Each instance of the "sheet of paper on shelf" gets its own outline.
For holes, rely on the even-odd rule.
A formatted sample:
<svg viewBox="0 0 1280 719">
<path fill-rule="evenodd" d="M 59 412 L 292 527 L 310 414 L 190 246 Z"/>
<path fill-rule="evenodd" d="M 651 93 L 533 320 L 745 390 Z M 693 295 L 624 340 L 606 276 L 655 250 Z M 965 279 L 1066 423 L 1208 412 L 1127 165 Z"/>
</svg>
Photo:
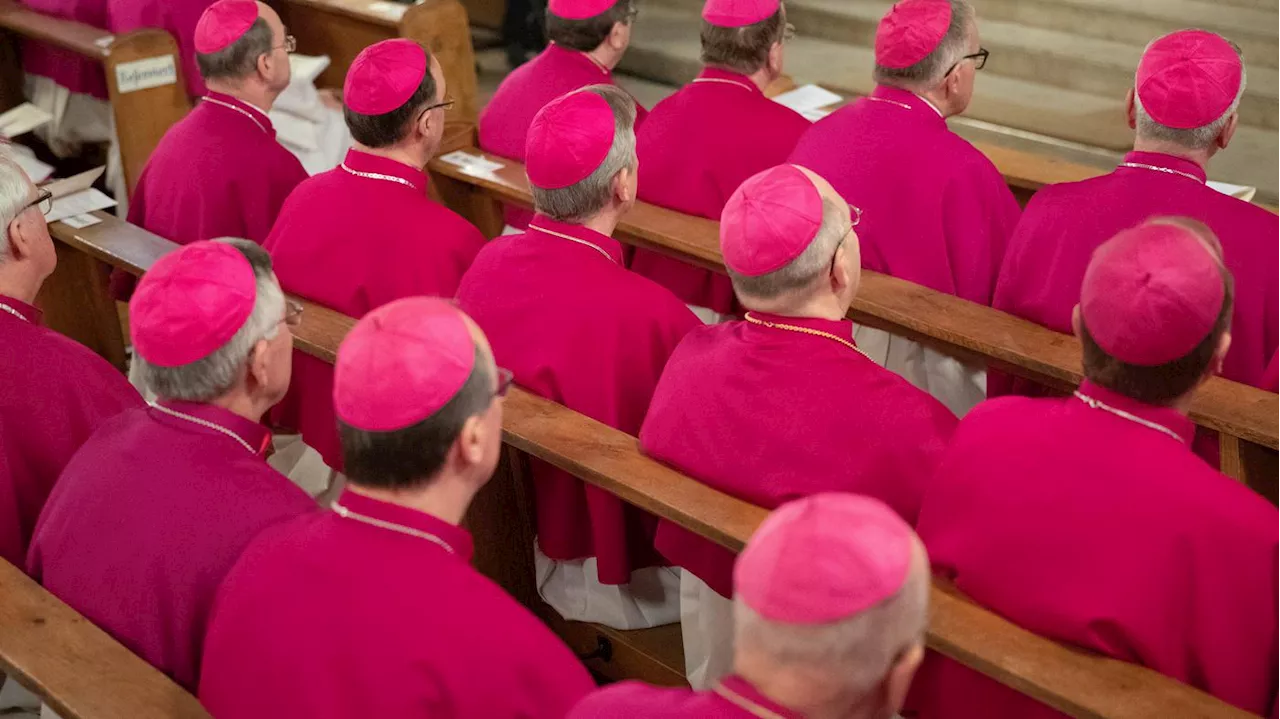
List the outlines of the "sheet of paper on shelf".
<svg viewBox="0 0 1280 719">
<path fill-rule="evenodd" d="M 33 183 L 40 184 L 53 175 L 54 167 L 37 159 L 33 151 L 23 145 L 13 144 L 10 148 L 10 153 L 15 162 L 27 173 Z"/>
<path fill-rule="evenodd" d="M 841 96 L 817 85 L 808 84 L 774 97 L 774 101 L 784 105 L 794 110 L 811 121 L 815 121 L 824 117 L 832 111 L 831 107 L 845 99 Z"/>
<path fill-rule="evenodd" d="M 12 138 L 22 135 L 47 123 L 52 120 L 52 114 L 30 103 L 23 103 L 5 112 L 0 114 L 0 135 L 6 138 Z"/>
<path fill-rule="evenodd" d="M 1206 185 L 1220 192 L 1237 198 L 1246 201 L 1252 201 L 1257 191 L 1257 187 L 1239 185 L 1216 181 L 1208 181 Z"/>
<path fill-rule="evenodd" d="M 463 172 L 475 176 L 492 176 L 494 172 L 502 168 L 505 164 L 465 150 L 459 150 L 440 157 L 441 160 L 459 167 Z"/>
<path fill-rule="evenodd" d="M 55 199 L 64 197 L 81 192 L 90 188 L 105 171 L 105 165 L 70 177 L 56 180 L 45 185 L 45 189 L 49 190 Z"/>
<path fill-rule="evenodd" d="M 379 0 L 368 5 L 368 10 L 393 20 L 400 20 L 408 10 L 411 5 L 398 2 L 393 2 L 386 0 Z"/>
<path fill-rule="evenodd" d="M 311 121 L 297 116 L 291 113 L 274 111 L 269 115 L 277 134 L 277 139 L 282 143 L 290 147 L 305 151 L 317 149 L 317 125 Z"/>
<path fill-rule="evenodd" d="M 101 223 L 101 219 L 91 214 L 84 214 L 63 218 L 60 222 L 76 229 L 80 229 Z"/>
<path fill-rule="evenodd" d="M 47 222 L 55 222 L 79 215 L 88 214 L 94 211 L 106 209 L 117 205 L 116 201 L 95 188 L 90 188 L 54 200 L 52 210 L 47 217 Z"/>
<path fill-rule="evenodd" d="M 329 57 L 324 55 L 316 56 L 294 54 L 289 56 L 291 71 L 291 83 L 296 79 L 308 84 L 313 83 L 328 67 L 331 61 Z"/>
</svg>

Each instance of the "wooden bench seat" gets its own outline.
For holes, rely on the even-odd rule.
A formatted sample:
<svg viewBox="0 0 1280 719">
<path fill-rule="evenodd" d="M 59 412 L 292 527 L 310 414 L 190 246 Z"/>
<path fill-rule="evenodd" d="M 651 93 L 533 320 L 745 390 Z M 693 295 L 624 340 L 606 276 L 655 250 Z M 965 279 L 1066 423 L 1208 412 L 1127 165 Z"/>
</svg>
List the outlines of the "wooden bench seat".
<svg viewBox="0 0 1280 719">
<path fill-rule="evenodd" d="M 533 521 L 525 512 L 512 517 L 512 507 L 521 502 L 512 459 L 528 455 L 540 458 L 631 503 L 738 552 L 767 512 L 718 492 L 640 454 L 637 439 L 515 387 L 506 401 L 503 438 L 509 449 L 504 469 L 478 497 L 466 523 L 477 538 L 477 565 L 523 600 L 528 598 L 533 574 L 526 547 L 506 545 L 505 539 L 523 532 L 514 526 Z M 1001 682 L 1073 716 L 1087 718 L 1189 717 L 1242 718 L 1250 715 L 1197 690 L 1142 667 L 1083 653 L 1031 634 L 936 585 L 928 637 L 930 647 Z M 54 236 L 70 248 L 137 274 L 174 246 L 148 233 L 108 217 L 100 225 L 76 231 L 55 224 Z M 306 302 L 305 320 L 295 336 L 296 347 L 332 363 L 338 345 L 355 320 Z M 628 661 L 646 653 L 658 661 L 668 661 L 680 647 L 669 629 L 666 639 L 651 631 L 645 639 L 657 641 L 628 653 Z"/>
<path fill-rule="evenodd" d="M 860 290 L 849 315 L 853 321 L 925 343 L 950 356 L 987 365 L 1064 391 L 1074 388 L 1082 379 L 1079 340 L 1009 314 L 879 273 L 864 270 Z M 1276 488 L 1275 453 L 1280 433 L 1280 402 L 1275 394 L 1215 377 L 1196 394 L 1190 416 L 1198 424 L 1223 434 L 1223 469 L 1275 501 Z M 724 274 L 717 222 L 639 202 L 622 220 L 614 236 L 625 243 L 654 250 Z M 447 203 L 491 237 L 501 231 L 500 201 L 531 208 L 532 200 L 523 165 L 503 160 L 504 168 L 481 178 L 437 158 L 429 165 L 438 190 Z"/>
</svg>

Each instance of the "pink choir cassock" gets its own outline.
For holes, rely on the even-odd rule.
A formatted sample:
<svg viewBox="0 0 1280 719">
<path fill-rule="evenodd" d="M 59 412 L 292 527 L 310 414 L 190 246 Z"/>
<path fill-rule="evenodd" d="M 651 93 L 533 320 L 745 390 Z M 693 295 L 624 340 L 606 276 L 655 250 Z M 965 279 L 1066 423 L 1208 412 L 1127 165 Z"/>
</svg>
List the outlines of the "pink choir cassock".
<svg viewBox="0 0 1280 719">
<path fill-rule="evenodd" d="M 1280 217 L 1262 208 L 1208 188 L 1204 169 L 1189 160 L 1159 153 L 1131 152 L 1114 172 L 1088 180 L 1044 187 L 1033 196 L 1012 239 L 996 289 L 994 307 L 1064 333 L 1071 333 L 1071 312 L 1080 298 L 1081 283 L 1094 250 L 1120 232 L 1157 216 L 1183 216 L 1202 221 L 1212 229 L 1221 242 L 1224 262 L 1235 278 L 1235 301 L 1231 331 L 1232 343 L 1221 373 L 1228 379 L 1255 386 L 1262 385 L 1264 371 L 1279 342 L 1276 298 L 1280 290 Z M 992 373 L 988 388 L 991 395 L 1039 393 L 1036 384 Z"/>
<path fill-rule="evenodd" d="M 204 11 L 213 4 L 214 0 L 107 0 L 108 23 L 105 27 L 115 33 L 121 34 L 144 28 L 159 28 L 173 36 L 178 46 L 181 59 L 181 70 L 188 95 L 195 97 L 205 95 L 206 89 L 195 58 L 194 42 L 196 25 Z"/>
<path fill-rule="evenodd" d="M 142 399 L 121 373 L 102 358 L 68 338 L 41 326 L 41 313 L 37 308 L 0 294 L 0 371 L 4 377 L 5 390 L 0 393 L 0 442 L 3 446 L 0 474 L 0 558 L 20 567 L 24 566 L 29 543 L 41 511 L 58 478 L 71 456 L 100 425 L 123 411 L 142 406 Z"/>
<path fill-rule="evenodd" d="M 70 460 L 41 514 L 27 559 L 27 571 L 48 590 L 189 691 L 196 689 L 203 642 L 216 590 L 249 541 L 267 526 L 317 509 L 310 497 L 266 464 L 263 455 L 271 434 L 262 425 L 212 405 L 165 401 L 157 407 L 128 410 L 103 425 Z M 220 426 L 232 434 L 224 434 L 171 412 Z"/>
<path fill-rule="evenodd" d="M 765 97 L 760 89 L 746 76 L 708 66 L 691 83 L 656 105 L 637 134 L 637 155 L 639 159 L 639 200 L 717 221 L 730 195 L 750 176 L 784 162 L 811 123 L 796 112 Z M 727 315 L 739 309 L 728 277 L 648 250 L 636 250 L 630 268 L 668 288 L 686 303 Z"/>
<path fill-rule="evenodd" d="M 595 686 L 572 652 L 531 613 L 469 565 L 473 541 L 466 531 L 427 514 L 346 491 L 337 504 L 358 515 L 402 526 L 439 538 L 440 544 L 325 511 L 267 531 L 249 547 L 222 587 L 206 644 L 199 699 L 218 719 L 244 719 L 292 716 L 327 719 L 361 716 L 454 718 L 491 717 L 558 719 Z M 347 616 L 334 618 L 335 607 Z"/>
<path fill-rule="evenodd" d="M 107 86 L 102 64 L 77 53 L 37 41 L 24 39 L 22 43 L 22 66 L 25 73 L 47 78 L 75 93 L 86 94 L 102 100 L 107 98 Z M 21 0 L 22 5 L 40 13 L 61 19 L 74 21 L 105 30 L 109 28 L 108 0 Z"/>
<path fill-rule="evenodd" d="M 552 41 L 544 51 L 512 72 L 503 79 L 493 97 L 480 113 L 478 125 L 478 140 L 481 149 L 507 159 L 524 162 L 526 137 L 535 115 L 549 102 L 572 91 L 596 84 L 616 84 L 610 71 L 583 52 L 558 46 Z M 533 217 L 532 211 L 510 207 L 506 211 L 507 224 L 523 230 Z M 646 109 L 636 102 L 636 126 L 637 132 L 647 113 Z"/>
<path fill-rule="evenodd" d="M 415 295 L 453 297 L 463 274 L 486 241 L 478 229 L 455 213 L 426 197 L 427 174 L 408 165 L 352 149 L 341 166 L 303 182 L 287 199 L 264 246 L 272 255 L 275 271 L 284 290 L 356 318 L 392 300 Z M 342 470 L 342 458 L 336 430 L 332 398 L 333 365 L 295 351 L 290 392 L 271 414 L 279 424 L 300 431 L 305 442 L 318 451 L 331 468 Z"/>
<path fill-rule="evenodd" d="M 712 690 L 697 692 L 684 688 L 670 688 L 651 686 L 637 681 L 627 681 L 610 685 L 597 691 L 581 702 L 567 715 L 566 719 L 614 719 L 619 717 L 677 719 L 685 717 L 692 719 L 750 719 L 764 717 L 779 719 L 804 719 L 801 715 L 782 706 L 764 696 L 745 680 L 737 676 L 723 678 Z"/>
<path fill-rule="evenodd" d="M 924 493 L 958 420 L 941 403 L 851 348 L 831 339 L 740 321 L 697 328 L 675 350 L 658 384 L 639 436 L 643 452 L 717 489 L 769 510 L 791 500 L 822 492 L 852 492 L 878 498 L 914 525 Z M 732 598 L 734 553 L 664 520 L 657 531 L 657 548 L 666 558 L 694 574 L 723 597 Z M 853 338 L 852 322 L 788 317 L 751 311 L 749 317 Z"/>
<path fill-rule="evenodd" d="M 1004 397 L 980 405 L 961 424 L 925 498 L 918 527 L 935 570 L 970 598 L 1036 634 L 1151 668 L 1259 715 L 1270 712 L 1277 688 L 1278 545 L 1276 508 L 1241 484 L 1211 469 L 1190 450 L 1193 423 L 1173 410 L 1148 406 L 1086 382 L 1079 392 L 1134 417 L 1124 417 L 1075 399 Z M 955 663 L 931 655 L 915 681 L 914 704 L 923 717 L 1026 718 L 1062 716 Z"/>
<path fill-rule="evenodd" d="M 869 95 L 817 122 L 803 136 L 788 160 L 822 175 L 848 202 L 864 211 L 858 229 L 863 267 L 989 306 L 1005 248 L 1021 213 L 1017 203 L 995 165 L 967 141 L 950 131 L 942 115 L 915 93 L 880 85 Z"/>
<path fill-rule="evenodd" d="M 129 208 L 128 221 L 179 244 L 222 237 L 242 238 L 264 243 L 288 194 L 308 176 L 297 158 L 276 140 L 275 130 L 267 116 L 250 104 L 221 93 L 209 92 L 190 114 L 170 128 L 152 154 L 141 175 Z M 112 275 L 112 293 L 119 301 L 129 298 L 135 280 L 119 270 Z"/>
<path fill-rule="evenodd" d="M 538 214 L 525 234 L 497 238 L 482 249 L 458 290 L 459 305 L 486 333 L 498 364 L 513 371 L 517 384 L 628 434 L 637 435 L 664 364 L 680 340 L 701 322 L 668 290 L 623 268 L 621 243 L 584 227 L 560 223 Z M 596 557 L 600 583 L 612 585 L 628 583 L 632 570 L 665 564 L 652 545 L 657 518 L 536 459 L 533 463 L 539 549 L 550 559 L 564 561 Z"/>
</svg>

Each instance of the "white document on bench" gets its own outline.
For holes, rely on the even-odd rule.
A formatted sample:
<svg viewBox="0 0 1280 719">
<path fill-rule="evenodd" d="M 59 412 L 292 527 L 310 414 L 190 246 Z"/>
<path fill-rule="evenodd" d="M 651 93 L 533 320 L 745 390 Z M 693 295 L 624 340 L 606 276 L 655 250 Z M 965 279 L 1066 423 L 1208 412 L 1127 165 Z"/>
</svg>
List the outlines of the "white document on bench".
<svg viewBox="0 0 1280 719">
<path fill-rule="evenodd" d="M 10 139 L 24 134 L 51 121 L 53 115 L 28 101 L 0 114 L 0 135 Z"/>
<path fill-rule="evenodd" d="M 808 84 L 775 96 L 773 100 L 796 111 L 807 119 L 814 121 L 821 119 L 831 112 L 830 107 L 844 100 L 842 96 L 813 84 Z"/>
<path fill-rule="evenodd" d="M 466 150 L 459 150 L 440 157 L 441 161 L 446 162 L 460 168 L 466 174 L 484 178 L 493 178 L 496 171 L 504 167 L 503 163 L 488 159 L 480 154 L 475 154 Z"/>
<path fill-rule="evenodd" d="M 1208 181 L 1207 185 L 1211 188 L 1220 192 L 1245 201 L 1252 201 L 1257 191 L 1257 187 L 1239 185 L 1216 181 Z"/>
<path fill-rule="evenodd" d="M 101 167 L 71 177 L 54 181 L 44 187 L 54 194 L 53 208 L 47 216 L 47 222 L 54 222 L 112 207 L 117 204 L 115 200 L 91 186 L 103 173 L 105 169 Z"/>
<path fill-rule="evenodd" d="M 372 12 L 394 20 L 401 20 L 411 5 L 398 2 L 394 2 L 387 0 L 380 0 L 368 4 L 367 9 Z M 417 0 L 414 4 L 418 4 L 423 0 Z"/>
<path fill-rule="evenodd" d="M 45 163 L 36 158 L 35 153 L 25 146 L 14 144 L 9 147 L 12 159 L 27 173 L 33 183 L 38 184 L 43 182 L 53 175 L 54 167 Z"/>
</svg>

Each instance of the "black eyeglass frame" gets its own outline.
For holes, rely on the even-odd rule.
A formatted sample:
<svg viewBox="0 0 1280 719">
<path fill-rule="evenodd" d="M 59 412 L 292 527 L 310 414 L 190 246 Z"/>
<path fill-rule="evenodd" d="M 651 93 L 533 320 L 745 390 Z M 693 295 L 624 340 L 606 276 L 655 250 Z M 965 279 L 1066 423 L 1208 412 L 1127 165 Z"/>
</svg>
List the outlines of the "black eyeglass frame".
<svg viewBox="0 0 1280 719">
<path fill-rule="evenodd" d="M 980 48 L 978 52 L 966 55 L 961 58 L 944 74 L 944 78 L 949 76 L 962 62 L 972 59 L 976 60 L 975 65 L 975 70 L 983 70 L 991 52 L 985 48 Z"/>
<path fill-rule="evenodd" d="M 19 214 L 33 207 L 37 207 L 41 211 L 42 215 L 47 216 L 52 210 L 54 197 L 51 191 L 39 187 L 37 198 L 25 205 L 22 209 Z M 48 206 L 44 206 L 46 202 Z"/>
</svg>

